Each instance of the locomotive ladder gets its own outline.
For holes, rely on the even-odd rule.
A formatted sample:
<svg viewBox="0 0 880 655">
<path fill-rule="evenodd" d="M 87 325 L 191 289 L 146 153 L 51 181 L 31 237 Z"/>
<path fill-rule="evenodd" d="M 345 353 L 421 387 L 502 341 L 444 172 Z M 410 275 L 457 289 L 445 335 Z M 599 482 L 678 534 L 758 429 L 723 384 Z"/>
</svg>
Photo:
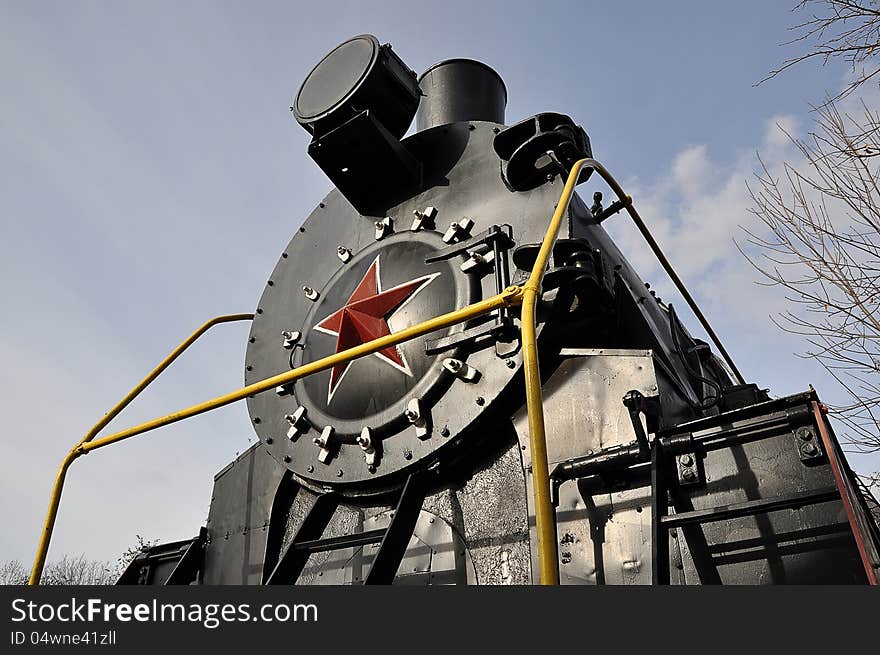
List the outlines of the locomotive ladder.
<svg viewBox="0 0 880 655">
<path fill-rule="evenodd" d="M 324 552 L 373 544 L 380 544 L 372 565 L 364 580 L 364 584 L 389 584 L 393 582 L 412 536 L 433 475 L 433 468 L 410 474 L 398 495 L 391 521 L 386 528 L 329 538 L 321 538 L 342 500 L 337 494 L 330 492 L 318 496 L 303 520 L 294 537 L 281 554 L 277 563 L 262 583 L 268 585 L 288 585 L 296 582 L 313 553 Z"/>
<path fill-rule="evenodd" d="M 651 446 L 650 473 L 652 499 L 652 583 L 658 585 L 670 585 L 670 552 L 669 531 L 678 528 L 696 527 L 689 535 L 696 541 L 690 548 L 701 584 L 720 584 L 721 580 L 711 558 L 702 528 L 705 523 L 729 520 L 840 500 L 846 512 L 848 528 L 853 537 L 868 585 L 877 585 L 877 574 L 880 567 L 880 532 L 872 519 L 864 497 L 854 486 L 854 475 L 845 462 L 839 444 L 829 430 L 819 403 L 813 398 L 809 406 L 835 481 L 834 486 L 704 509 L 694 510 L 689 500 L 678 496 L 667 481 L 668 472 L 675 466 L 675 455 L 694 451 L 695 446 L 704 452 L 773 437 L 779 434 L 778 430 L 744 430 L 698 438 L 656 438 Z M 678 511 L 669 515 L 670 494 L 673 507 Z"/>
</svg>

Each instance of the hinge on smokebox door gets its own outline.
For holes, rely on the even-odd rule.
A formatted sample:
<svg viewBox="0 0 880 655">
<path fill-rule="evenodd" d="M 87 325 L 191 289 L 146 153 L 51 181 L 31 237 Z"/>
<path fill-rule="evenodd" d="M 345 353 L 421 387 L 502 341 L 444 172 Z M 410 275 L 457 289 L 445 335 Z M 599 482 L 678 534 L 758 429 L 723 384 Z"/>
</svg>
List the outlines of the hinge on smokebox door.
<svg viewBox="0 0 880 655">
<path fill-rule="evenodd" d="M 478 235 L 453 244 L 424 259 L 426 264 L 447 260 L 460 255 L 467 255 L 468 259 L 461 264 L 460 268 L 465 274 L 484 276 L 490 268 L 494 271 L 495 293 L 499 294 L 510 285 L 510 277 L 508 251 L 515 245 L 512 235 L 512 227 L 507 224 L 502 225 L 493 225 Z M 494 319 L 441 338 L 426 341 L 426 355 L 435 355 L 484 338 L 494 338 L 497 344 L 511 338 L 513 325 L 508 308 L 500 308 L 494 315 Z"/>
</svg>

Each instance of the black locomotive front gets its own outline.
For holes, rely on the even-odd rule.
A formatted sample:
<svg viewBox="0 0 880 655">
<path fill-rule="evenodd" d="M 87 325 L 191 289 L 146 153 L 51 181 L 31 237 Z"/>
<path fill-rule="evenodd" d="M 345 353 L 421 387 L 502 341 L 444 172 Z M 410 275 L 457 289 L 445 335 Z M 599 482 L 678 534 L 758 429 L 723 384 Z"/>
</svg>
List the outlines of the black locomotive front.
<svg viewBox="0 0 880 655">
<path fill-rule="evenodd" d="M 575 195 L 546 272 L 538 312 L 539 347 L 561 582 L 587 584 L 865 582 L 876 559 L 876 532 L 814 393 L 773 400 L 685 330 L 672 308 L 653 295 L 601 226 L 627 206 L 623 199 L 604 207 L 599 193 L 590 206 Z M 218 473 L 206 532 L 170 551 L 194 553 L 185 579 L 212 584 L 292 584 L 424 583 L 519 584 L 537 582 L 531 456 L 525 412 L 519 309 L 506 308 L 368 355 L 248 399 L 248 410 L 260 442 Z M 463 58 L 443 61 L 417 77 L 388 45 L 364 34 L 335 47 L 308 75 L 290 109 L 312 137 L 308 153 L 336 186 L 296 230 L 270 275 L 249 334 L 244 381 L 250 384 L 474 303 L 526 280 L 572 164 L 593 154 L 587 133 L 568 116 L 545 112 L 507 127 L 504 112 L 508 93 L 499 75 L 485 64 Z M 139 555 L 122 580 L 162 583 L 180 562 L 165 549 Z M 600 185 L 587 167 L 578 182 Z M 415 115 L 416 130 L 404 138 Z"/>
</svg>

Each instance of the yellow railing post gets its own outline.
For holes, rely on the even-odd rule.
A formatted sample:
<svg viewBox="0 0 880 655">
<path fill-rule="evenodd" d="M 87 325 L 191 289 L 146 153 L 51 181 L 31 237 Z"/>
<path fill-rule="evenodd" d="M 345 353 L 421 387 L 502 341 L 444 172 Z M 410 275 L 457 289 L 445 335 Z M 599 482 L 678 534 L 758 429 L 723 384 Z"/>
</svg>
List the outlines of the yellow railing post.
<svg viewBox="0 0 880 655">
<path fill-rule="evenodd" d="M 558 556 L 555 513 L 551 500 L 549 470 L 543 410 L 542 385 L 537 349 L 536 326 L 536 309 L 545 270 L 563 220 L 567 212 L 581 169 L 590 160 L 584 159 L 575 163 L 567 179 L 528 279 L 523 287 L 523 301 L 521 311 L 521 333 L 532 474 L 533 499 L 535 512 L 539 562 L 539 582 L 544 585 L 555 585 L 559 584 Z"/>
<path fill-rule="evenodd" d="M 28 584 L 34 585 L 39 583 L 49 546 L 56 518 L 67 470 L 74 460 L 84 453 L 84 445 L 92 441 L 97 434 L 127 406 L 175 360 L 200 337 L 211 328 L 219 324 L 253 319 L 253 314 L 233 314 L 215 317 L 203 324 L 176 348 L 139 383 L 94 425 L 78 443 L 71 449 L 62 462 L 55 479 L 46 516 L 40 537 Z"/>
</svg>

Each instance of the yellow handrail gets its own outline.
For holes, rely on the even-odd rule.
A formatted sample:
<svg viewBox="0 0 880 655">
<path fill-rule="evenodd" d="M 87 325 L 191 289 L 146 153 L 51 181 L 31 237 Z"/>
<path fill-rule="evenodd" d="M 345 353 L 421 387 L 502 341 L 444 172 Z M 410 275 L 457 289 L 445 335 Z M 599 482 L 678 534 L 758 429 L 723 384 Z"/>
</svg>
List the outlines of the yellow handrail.
<svg viewBox="0 0 880 655">
<path fill-rule="evenodd" d="M 194 332 L 175 349 L 90 429 L 65 457 L 60 466 L 55 480 L 35 559 L 28 583 L 32 585 L 38 584 L 41 577 L 55 522 L 67 469 L 75 459 L 84 453 L 83 447 L 94 439 L 97 434 L 127 406 L 175 360 L 199 338 L 212 327 L 219 324 L 253 319 L 254 314 L 233 314 L 215 317 L 205 323 Z"/>
<path fill-rule="evenodd" d="M 540 369 L 538 360 L 536 330 L 536 308 L 545 270 L 576 185 L 581 169 L 590 160 L 582 159 L 575 163 L 568 177 L 528 279 L 523 287 L 523 299 L 521 311 L 521 336 L 532 470 L 532 481 L 538 545 L 539 575 L 540 584 L 556 586 L 559 582 L 558 558 L 554 510 L 551 499 L 548 458 L 547 454 Z"/>
<path fill-rule="evenodd" d="M 536 308 L 545 269 L 575 188 L 581 169 L 586 166 L 596 169 L 606 180 L 611 177 L 594 159 L 583 159 L 576 162 L 569 174 L 529 277 L 523 286 L 511 286 L 495 296 L 385 336 L 309 363 L 287 372 L 260 381 L 226 394 L 95 440 L 97 433 L 194 341 L 212 325 L 233 320 L 253 319 L 253 315 L 239 315 L 219 317 L 205 324 L 171 354 L 77 443 L 62 462 L 54 484 L 46 519 L 29 581 L 31 585 L 39 583 L 58 509 L 66 471 L 76 458 L 93 450 L 232 403 L 254 394 L 267 391 L 309 375 L 441 329 L 452 326 L 501 308 L 522 304 L 521 319 L 521 332 L 532 466 L 533 489 L 538 541 L 539 577 L 541 584 L 558 584 L 558 559 L 555 534 L 555 521 L 551 502 L 540 373 L 536 339 Z"/>
</svg>

